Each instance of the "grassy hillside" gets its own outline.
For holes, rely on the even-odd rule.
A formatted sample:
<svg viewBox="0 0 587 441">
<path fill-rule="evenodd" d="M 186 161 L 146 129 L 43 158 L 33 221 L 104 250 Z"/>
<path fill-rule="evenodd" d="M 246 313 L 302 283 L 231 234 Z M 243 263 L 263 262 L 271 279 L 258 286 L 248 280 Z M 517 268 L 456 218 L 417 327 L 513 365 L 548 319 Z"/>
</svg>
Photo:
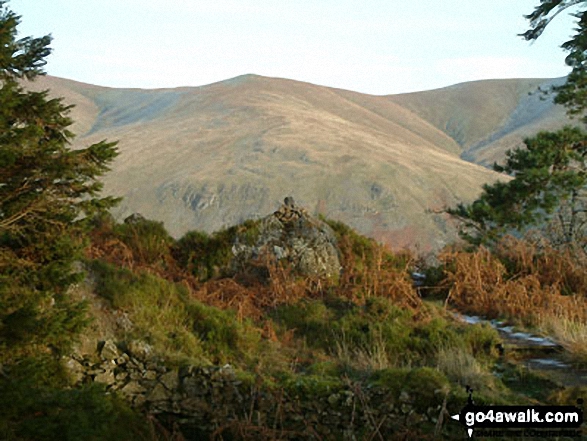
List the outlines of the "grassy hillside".
<svg viewBox="0 0 587 441">
<path fill-rule="evenodd" d="M 291 195 L 310 211 L 343 220 L 362 232 L 397 247 L 410 246 L 424 250 L 437 249 L 454 238 L 454 228 L 448 220 L 429 211 L 464 200 L 471 201 L 478 193 L 482 184 L 496 179 L 498 175 L 459 159 L 457 144 L 443 132 L 411 111 L 387 98 L 371 96 L 287 80 L 249 75 L 202 87 L 167 90 L 140 90 L 100 88 L 48 77 L 34 87 L 54 87 L 61 95 L 65 86 L 73 102 L 82 104 L 71 113 L 76 120 L 94 122 L 74 127 L 79 130 L 76 145 L 83 145 L 98 139 L 119 139 L 121 154 L 105 181 L 107 193 L 124 196 L 124 202 L 116 213 L 120 218 L 137 211 L 164 222 L 173 236 L 177 237 L 194 228 L 210 232 L 243 220 L 271 213 L 286 195 Z"/>
<path fill-rule="evenodd" d="M 361 232 L 398 248 L 406 246 L 423 251 L 437 250 L 456 238 L 454 226 L 448 218 L 433 213 L 443 207 L 471 201 L 478 195 L 482 184 L 496 180 L 498 175 L 472 163 L 488 166 L 504 157 L 505 150 L 519 146 L 523 138 L 543 129 L 554 129 L 568 122 L 563 110 L 534 92 L 557 81 L 534 79 L 477 81 L 430 91 L 390 96 L 373 96 L 289 80 L 248 75 L 201 87 L 151 90 L 103 88 L 51 77 L 42 78 L 30 87 L 51 90 L 76 105 L 72 112 L 79 146 L 103 139 L 120 139 L 120 155 L 106 179 L 106 192 L 124 197 L 124 201 L 114 214 L 121 219 L 136 211 L 164 222 L 174 238 L 193 228 L 209 232 L 272 212 L 288 194 L 311 212 L 341 219 Z"/>
<path fill-rule="evenodd" d="M 460 84 L 436 90 L 389 96 L 390 100 L 409 109 L 447 134 L 459 144 L 463 159 L 485 165 L 489 165 L 504 158 L 505 151 L 521 145 L 523 138 L 533 135 L 540 130 L 554 130 L 570 122 L 563 108 L 552 103 L 552 97 L 546 97 L 539 90 L 548 90 L 552 85 L 561 83 L 561 79 L 554 80 L 536 79 L 514 79 L 510 80 L 486 80 Z"/>
<path fill-rule="evenodd" d="M 254 220 L 209 235 L 194 230 L 178 240 L 172 238 L 161 223 L 144 219 L 118 225 L 109 215 L 94 219 L 83 263 L 86 279 L 69 290 L 67 295 L 86 302 L 89 321 L 70 357 L 56 359 L 62 366 L 23 363 L 7 367 L 0 379 L 0 431 L 5 439 L 65 440 L 94 439 L 196 440 L 204 437 L 217 440 L 334 439 L 352 435 L 357 439 L 455 439 L 465 432 L 447 416 L 460 411 L 466 400 L 465 384 L 474 387 L 476 404 L 571 404 L 586 391 L 584 387 L 569 387 L 525 366 L 527 354 L 509 346 L 489 324 L 467 324 L 453 317 L 453 310 L 509 320 L 509 324 L 554 334 L 570 359 L 585 360 L 587 303 L 584 294 L 587 281 L 585 266 L 575 257 L 508 238 L 492 252 L 484 249 L 469 251 L 453 248 L 440 255 L 439 266 L 427 266 L 407 252 L 395 253 L 340 222 L 328 220 L 340 249 L 342 272 L 338 279 L 301 278 L 286 262 L 258 261 L 267 271 L 241 272 L 230 267 L 231 248 L 237 234 L 254 235 L 258 230 Z M 144 401 L 129 399 L 130 384 L 156 384 L 157 368 L 168 377 L 184 372 L 216 372 L 218 365 L 233 370 L 241 401 L 210 408 L 213 415 L 224 415 L 227 408 L 239 410 L 210 430 L 185 424 L 190 415 L 178 409 L 153 415 Z M 127 359 L 116 354 L 111 374 L 95 360 L 97 347 L 107 348 L 114 353 L 121 347 L 134 356 L 131 361 L 144 367 L 119 390 L 111 386 L 115 376 L 125 382 Z M 222 397 L 228 391 L 209 384 L 186 402 L 194 415 L 212 403 L 198 404 L 198 396 Z M 426 286 L 413 287 L 411 275 L 415 269 L 426 274 Z M 70 371 L 70 365 L 86 365 L 86 384 L 75 383 L 79 371 Z M 154 391 L 147 391 L 147 404 L 160 401 Z M 285 417 L 274 410 L 284 405 Z M 319 411 L 323 418 L 307 418 Z"/>
</svg>

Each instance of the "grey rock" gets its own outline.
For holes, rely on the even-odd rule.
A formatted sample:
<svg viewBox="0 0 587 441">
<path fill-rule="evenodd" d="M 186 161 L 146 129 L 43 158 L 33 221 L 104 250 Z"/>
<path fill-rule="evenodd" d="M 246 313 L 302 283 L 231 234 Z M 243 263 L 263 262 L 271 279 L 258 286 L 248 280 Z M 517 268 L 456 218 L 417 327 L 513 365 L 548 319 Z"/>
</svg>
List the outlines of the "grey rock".
<svg viewBox="0 0 587 441">
<path fill-rule="evenodd" d="M 339 258 L 340 254 L 334 233 L 327 224 L 311 216 L 302 208 L 296 206 L 292 198 L 288 197 L 277 211 L 270 215 L 257 221 L 255 236 L 251 241 L 251 231 L 247 231 L 237 236 L 232 247 L 233 259 L 231 268 L 235 271 L 251 268 L 252 264 L 267 261 L 288 261 L 296 272 L 305 276 L 336 277 L 340 274 L 341 267 Z"/>
<path fill-rule="evenodd" d="M 73 384 L 77 384 L 83 381 L 85 377 L 85 373 L 84 366 L 79 362 L 72 358 L 65 361 L 65 368 L 68 373 Z"/>
<path fill-rule="evenodd" d="M 179 384 L 179 380 L 178 373 L 175 371 L 171 371 L 162 375 L 159 379 L 160 382 L 169 390 L 174 390 L 178 388 Z"/>
<path fill-rule="evenodd" d="M 124 381 L 129 376 L 128 372 L 124 371 L 117 373 L 115 376 L 116 381 Z"/>
<path fill-rule="evenodd" d="M 136 381 L 143 379 L 143 375 L 141 372 L 132 370 L 130 373 L 130 379 Z"/>
<path fill-rule="evenodd" d="M 94 379 L 95 382 L 103 383 L 107 385 L 111 385 L 116 382 L 115 377 L 115 376 L 113 371 L 110 370 L 96 375 Z"/>
<path fill-rule="evenodd" d="M 157 372 L 152 370 L 146 370 L 142 375 L 143 379 L 148 380 L 156 380 L 157 378 Z"/>
<path fill-rule="evenodd" d="M 136 358 L 140 359 L 145 360 L 149 358 L 153 355 L 153 347 L 147 343 L 141 340 L 132 340 L 128 345 L 128 349 L 132 355 Z"/>
<path fill-rule="evenodd" d="M 115 311 L 113 314 L 115 318 L 115 322 L 118 327 L 123 330 L 128 332 L 129 331 L 133 329 L 134 325 L 126 312 L 119 311 Z"/>
<path fill-rule="evenodd" d="M 145 396 L 141 394 L 139 394 L 135 396 L 134 397 L 132 401 L 132 402 L 135 407 L 139 407 L 143 406 L 146 402 L 147 401 Z"/>
<path fill-rule="evenodd" d="M 147 401 L 162 401 L 171 399 L 171 392 L 166 389 L 162 384 L 158 383 L 149 393 L 147 396 Z"/>
<path fill-rule="evenodd" d="M 133 213 L 124 219 L 124 224 L 135 225 L 143 222 L 147 219 L 144 216 L 139 213 Z"/>
<path fill-rule="evenodd" d="M 123 353 L 122 355 L 115 360 L 117 365 L 121 366 L 126 364 L 130 359 L 130 358 L 127 353 Z"/>
<path fill-rule="evenodd" d="M 100 357 L 104 360 L 113 360 L 117 359 L 120 355 L 119 351 L 115 343 L 111 340 L 107 340 L 103 342 L 103 343 L 100 349 Z"/>
<path fill-rule="evenodd" d="M 146 393 L 146 389 L 138 382 L 136 381 L 132 381 L 128 383 L 119 391 L 125 395 L 129 396 Z"/>
</svg>

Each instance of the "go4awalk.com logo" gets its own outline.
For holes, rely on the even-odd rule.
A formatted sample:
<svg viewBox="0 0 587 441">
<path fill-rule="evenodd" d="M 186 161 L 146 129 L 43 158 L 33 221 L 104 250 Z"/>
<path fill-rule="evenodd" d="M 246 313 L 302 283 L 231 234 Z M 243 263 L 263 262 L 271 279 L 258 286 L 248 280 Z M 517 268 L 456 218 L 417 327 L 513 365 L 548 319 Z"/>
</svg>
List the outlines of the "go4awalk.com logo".
<svg viewBox="0 0 587 441">
<path fill-rule="evenodd" d="M 551 437 L 581 437 L 579 429 L 583 422 L 583 412 L 581 408 L 576 406 L 485 406 L 475 405 L 472 396 L 473 389 L 467 388 L 469 396 L 467 405 L 458 414 L 452 415 L 453 419 L 464 425 L 470 438 L 478 430 L 476 434 L 484 436 L 494 436 L 498 437 L 512 435 Z M 584 400 L 578 399 L 576 404 L 581 407 Z"/>
</svg>

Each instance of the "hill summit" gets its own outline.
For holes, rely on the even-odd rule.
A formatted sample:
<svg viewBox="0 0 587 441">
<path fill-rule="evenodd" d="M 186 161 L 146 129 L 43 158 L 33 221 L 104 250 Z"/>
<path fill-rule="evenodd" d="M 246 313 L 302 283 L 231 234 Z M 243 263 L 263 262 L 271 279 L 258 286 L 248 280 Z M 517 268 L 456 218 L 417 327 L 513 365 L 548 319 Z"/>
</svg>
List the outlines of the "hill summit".
<svg viewBox="0 0 587 441">
<path fill-rule="evenodd" d="M 455 228 L 444 215 L 435 214 L 440 208 L 474 200 L 484 183 L 495 181 L 500 176 L 482 166 L 502 157 L 505 149 L 520 144 L 522 137 L 536 130 L 564 124 L 564 112 L 528 93 L 551 80 L 499 80 L 468 83 L 434 91 L 392 96 L 375 96 L 283 79 L 247 75 L 205 86 L 153 90 L 105 88 L 53 77 L 43 77 L 29 87 L 49 90 L 76 106 L 72 112 L 77 147 L 102 139 L 119 140 L 120 155 L 105 179 L 105 192 L 125 198 L 115 214 L 120 219 L 136 211 L 162 222 L 175 238 L 193 229 L 209 232 L 272 212 L 285 193 L 290 195 L 311 213 L 343 221 L 361 232 L 396 247 L 413 246 L 423 251 L 438 249 L 455 238 Z"/>
</svg>

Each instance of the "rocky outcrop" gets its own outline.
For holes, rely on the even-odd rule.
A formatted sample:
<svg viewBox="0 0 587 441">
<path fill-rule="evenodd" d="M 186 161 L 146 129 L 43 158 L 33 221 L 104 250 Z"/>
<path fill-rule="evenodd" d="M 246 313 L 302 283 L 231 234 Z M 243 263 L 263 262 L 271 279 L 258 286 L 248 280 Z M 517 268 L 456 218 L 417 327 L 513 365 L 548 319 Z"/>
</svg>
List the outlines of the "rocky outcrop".
<svg viewBox="0 0 587 441">
<path fill-rule="evenodd" d="M 261 219 L 253 226 L 254 231 L 247 230 L 237 236 L 232 248 L 234 268 L 246 268 L 251 262 L 263 259 L 269 259 L 275 261 L 287 261 L 297 273 L 305 276 L 336 277 L 340 274 L 341 267 L 339 257 L 339 253 L 334 232 L 327 224 L 309 215 L 306 210 L 296 205 L 292 197 L 286 197 L 282 206 L 271 215 Z"/>
</svg>

